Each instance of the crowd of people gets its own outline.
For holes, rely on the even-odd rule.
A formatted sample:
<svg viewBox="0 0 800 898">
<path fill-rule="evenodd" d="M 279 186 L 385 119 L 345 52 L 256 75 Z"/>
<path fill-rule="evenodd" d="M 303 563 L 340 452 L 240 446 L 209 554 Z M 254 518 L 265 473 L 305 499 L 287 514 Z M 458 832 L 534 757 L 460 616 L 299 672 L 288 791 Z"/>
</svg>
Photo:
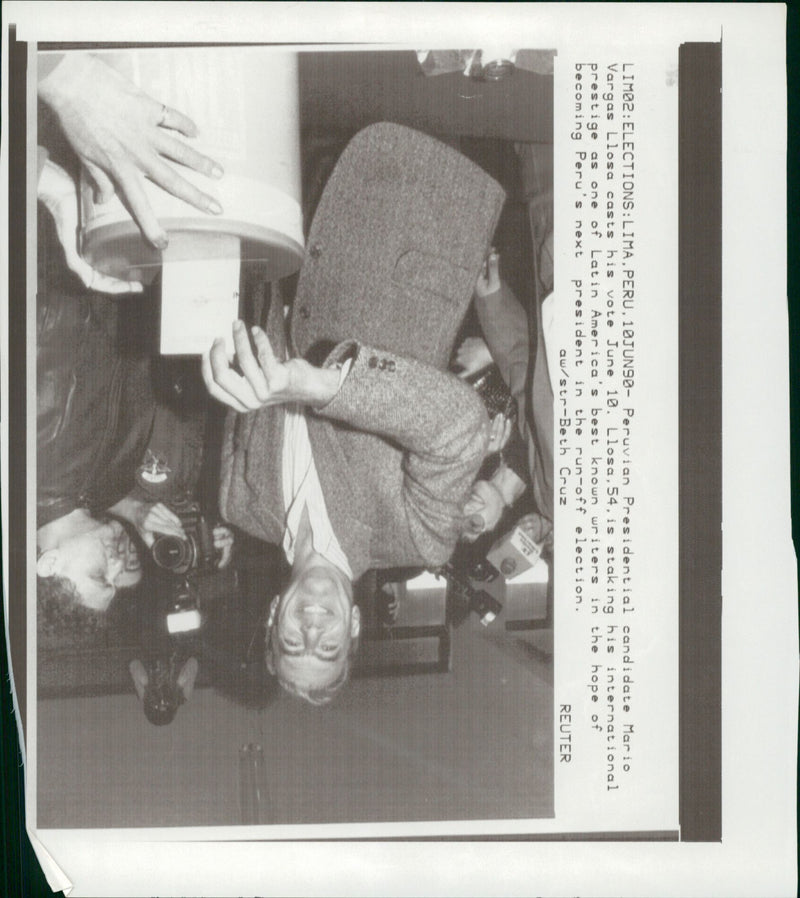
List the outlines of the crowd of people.
<svg viewBox="0 0 800 898">
<path fill-rule="evenodd" d="M 347 680 L 363 623 L 353 587 L 369 570 L 439 568 L 462 546 L 484 545 L 516 523 L 552 555 L 552 404 L 540 300 L 525 308 L 502 277 L 502 258 L 490 249 L 505 192 L 484 170 L 445 144 L 398 124 L 373 124 L 356 135 L 337 161 L 310 223 L 307 254 L 290 304 L 270 289 L 258 320 L 232 322 L 233 358 L 221 334 L 202 358 L 178 362 L 155 355 L 146 337 L 159 289 L 95 272 L 77 250 L 77 165 L 90 176 L 99 201 L 116 190 L 148 241 L 163 251 L 169 238 L 147 204 L 140 179 L 147 178 L 211 216 L 223 213 L 218 204 L 180 176 L 174 162 L 214 178 L 225 177 L 219 165 L 190 148 L 195 126 L 185 115 L 142 93 L 95 56 L 69 53 L 56 66 L 40 67 L 39 96 L 63 156 L 47 151 L 47 129 L 40 128 L 37 335 L 37 589 L 39 630 L 64 626 L 71 617 L 97 626 L 125 591 L 148 589 L 152 573 L 167 568 L 175 597 L 190 589 L 194 560 L 185 571 L 176 559 L 185 544 L 200 554 L 196 509 L 211 541 L 202 565 L 219 571 L 236 560 L 236 539 L 280 547 L 288 567 L 284 582 L 263 582 L 264 667 L 286 690 L 315 704 L 328 703 Z M 130 675 L 152 723 L 166 723 L 191 695 L 199 663 L 193 655 L 167 649 L 131 662 Z M 500 411 L 473 387 L 492 368 L 509 397 Z M 218 454 L 207 451 L 217 422 L 216 403 L 227 407 Z M 200 500 L 202 474 L 211 463 L 219 494 Z M 467 315 L 479 322 L 475 334 L 462 339 Z"/>
</svg>

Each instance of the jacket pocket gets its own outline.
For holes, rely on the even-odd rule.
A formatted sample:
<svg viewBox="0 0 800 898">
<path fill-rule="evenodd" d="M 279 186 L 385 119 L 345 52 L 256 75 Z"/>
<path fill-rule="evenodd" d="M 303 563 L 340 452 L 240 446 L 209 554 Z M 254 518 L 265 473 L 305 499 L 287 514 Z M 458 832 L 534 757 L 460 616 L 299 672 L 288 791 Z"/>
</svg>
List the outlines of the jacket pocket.
<svg viewBox="0 0 800 898">
<path fill-rule="evenodd" d="M 446 258 L 416 250 L 408 250 L 397 258 L 392 275 L 392 281 L 405 290 L 437 295 L 457 305 L 464 302 L 465 293 L 470 297 L 472 292 L 471 273 L 466 269 L 454 264 Z"/>
</svg>

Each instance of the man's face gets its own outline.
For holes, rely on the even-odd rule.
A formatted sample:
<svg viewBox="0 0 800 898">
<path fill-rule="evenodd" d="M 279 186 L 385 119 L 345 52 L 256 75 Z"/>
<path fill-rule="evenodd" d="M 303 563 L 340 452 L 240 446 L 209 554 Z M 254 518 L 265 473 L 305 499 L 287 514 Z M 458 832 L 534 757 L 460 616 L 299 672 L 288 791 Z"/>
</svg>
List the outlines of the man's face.
<svg viewBox="0 0 800 898">
<path fill-rule="evenodd" d="M 113 519 L 106 522 L 95 521 L 80 532 L 61 540 L 56 551 L 57 555 L 53 562 L 52 573 L 69 579 L 74 585 L 81 597 L 83 604 L 97 611 L 105 611 L 119 588 L 134 586 L 142 579 L 141 563 L 135 546 L 122 525 Z"/>
<path fill-rule="evenodd" d="M 275 600 L 275 624 L 272 631 L 272 643 L 274 672 L 283 680 L 291 682 L 299 689 L 306 691 L 324 688 L 339 678 L 346 666 L 351 640 L 358 635 L 360 627 L 360 610 L 352 605 L 352 588 L 345 578 L 325 565 L 311 567 L 292 580 L 284 593 Z"/>
</svg>

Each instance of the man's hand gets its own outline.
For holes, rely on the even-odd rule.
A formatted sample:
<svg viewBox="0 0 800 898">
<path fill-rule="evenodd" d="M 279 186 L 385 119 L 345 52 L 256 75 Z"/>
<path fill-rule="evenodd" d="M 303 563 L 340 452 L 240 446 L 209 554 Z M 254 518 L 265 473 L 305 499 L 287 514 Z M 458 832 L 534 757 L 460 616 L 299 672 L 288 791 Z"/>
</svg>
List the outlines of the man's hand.
<svg viewBox="0 0 800 898">
<path fill-rule="evenodd" d="M 116 295 L 126 293 L 138 293 L 143 291 L 142 284 L 134 281 L 128 282 L 104 275 L 94 269 L 79 255 L 77 244 L 78 218 L 78 196 L 76 184 L 66 171 L 48 159 L 44 164 L 37 187 L 38 198 L 49 211 L 53 218 L 59 240 L 64 251 L 67 265 L 80 279 L 87 288 L 100 292 Z"/>
<path fill-rule="evenodd" d="M 333 398 L 339 388 L 339 371 L 335 368 L 318 368 L 301 359 L 278 360 L 275 356 L 267 336 L 261 328 L 253 327 L 251 331 L 257 354 L 257 359 L 253 353 L 246 328 L 240 320 L 233 324 L 233 339 L 236 357 L 241 375 L 232 367 L 222 339 L 216 340 L 210 351 L 202 356 L 202 370 L 204 381 L 211 396 L 239 412 L 253 411 L 266 406 L 296 402 L 314 406 L 323 406 Z"/>
<path fill-rule="evenodd" d="M 144 502 L 140 507 L 133 522 L 148 548 L 152 548 L 155 541 L 156 535 L 169 535 L 178 537 L 185 540 L 186 536 L 183 526 L 179 517 L 165 505 L 160 502 L 151 504 Z"/>
<path fill-rule="evenodd" d="M 471 494 L 464 508 L 464 528 L 463 537 L 469 542 L 473 542 L 483 533 L 492 531 L 497 525 L 503 513 L 505 506 L 504 499 L 499 489 L 490 481 L 479 480 L 474 483 Z"/>
<path fill-rule="evenodd" d="M 213 542 L 215 550 L 221 555 L 216 565 L 218 569 L 225 569 L 231 561 L 234 542 L 234 536 L 232 531 L 227 526 L 219 525 L 213 528 Z"/>
<path fill-rule="evenodd" d="M 160 502 L 154 503 L 129 495 L 120 500 L 107 511 L 124 519 L 134 526 L 146 545 L 151 549 L 157 534 L 170 535 L 186 540 L 186 535 L 180 518 L 164 504 Z"/>
<path fill-rule="evenodd" d="M 503 450 L 507 444 L 512 432 L 513 425 L 511 419 L 500 413 L 492 419 L 490 427 L 490 434 L 486 452 L 487 456 L 494 454 Z"/>
<path fill-rule="evenodd" d="M 456 352 L 455 361 L 462 369 L 457 375 L 462 378 L 467 378 L 492 364 L 493 360 L 485 340 L 481 337 L 466 337 Z"/>
<path fill-rule="evenodd" d="M 475 482 L 469 499 L 464 507 L 464 538 L 471 542 L 477 539 L 482 533 L 494 530 L 499 522 L 506 507 L 511 507 L 525 491 L 526 484 L 511 468 L 503 464 L 495 471 L 490 481 L 479 480 Z"/>
<path fill-rule="evenodd" d="M 96 57 L 85 53 L 69 53 L 39 85 L 39 97 L 56 112 L 65 136 L 95 182 L 99 202 L 107 201 L 117 190 L 147 240 L 162 250 L 167 246 L 167 237 L 147 201 L 142 182 L 144 176 L 177 197 L 203 211 L 220 214 L 223 210 L 212 197 L 200 191 L 177 173 L 165 160 L 171 160 L 208 176 L 219 178 L 224 173 L 218 164 L 170 134 L 172 130 L 189 138 L 197 136 L 197 128 L 189 118 L 143 93 L 131 82 Z"/>
</svg>

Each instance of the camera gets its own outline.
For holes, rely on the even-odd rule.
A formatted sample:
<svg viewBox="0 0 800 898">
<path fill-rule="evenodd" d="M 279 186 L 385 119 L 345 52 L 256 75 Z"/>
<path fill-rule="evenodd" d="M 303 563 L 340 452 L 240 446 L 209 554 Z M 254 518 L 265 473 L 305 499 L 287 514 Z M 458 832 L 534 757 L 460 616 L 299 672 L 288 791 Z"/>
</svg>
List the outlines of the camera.
<svg viewBox="0 0 800 898">
<path fill-rule="evenodd" d="M 190 635 L 200 630 L 202 623 L 198 590 L 194 581 L 196 577 L 215 570 L 215 550 L 213 542 L 213 532 L 196 501 L 171 508 L 179 517 L 186 535 L 185 539 L 171 535 L 159 535 L 151 548 L 152 559 L 162 574 L 158 590 L 164 609 L 167 631 L 171 636 Z"/>
<path fill-rule="evenodd" d="M 200 630 L 202 623 L 202 617 L 200 609 L 200 598 L 196 588 L 188 579 L 181 577 L 176 577 L 166 598 L 166 618 L 167 630 L 170 635 L 183 634 L 192 634 Z"/>
<path fill-rule="evenodd" d="M 181 575 L 196 571 L 203 572 L 214 570 L 216 565 L 213 531 L 202 512 L 198 503 L 191 502 L 179 507 L 171 507 L 180 519 L 186 535 L 185 539 L 170 535 L 161 535 L 156 538 L 151 550 L 152 558 L 157 567 L 169 573 Z"/>
</svg>

